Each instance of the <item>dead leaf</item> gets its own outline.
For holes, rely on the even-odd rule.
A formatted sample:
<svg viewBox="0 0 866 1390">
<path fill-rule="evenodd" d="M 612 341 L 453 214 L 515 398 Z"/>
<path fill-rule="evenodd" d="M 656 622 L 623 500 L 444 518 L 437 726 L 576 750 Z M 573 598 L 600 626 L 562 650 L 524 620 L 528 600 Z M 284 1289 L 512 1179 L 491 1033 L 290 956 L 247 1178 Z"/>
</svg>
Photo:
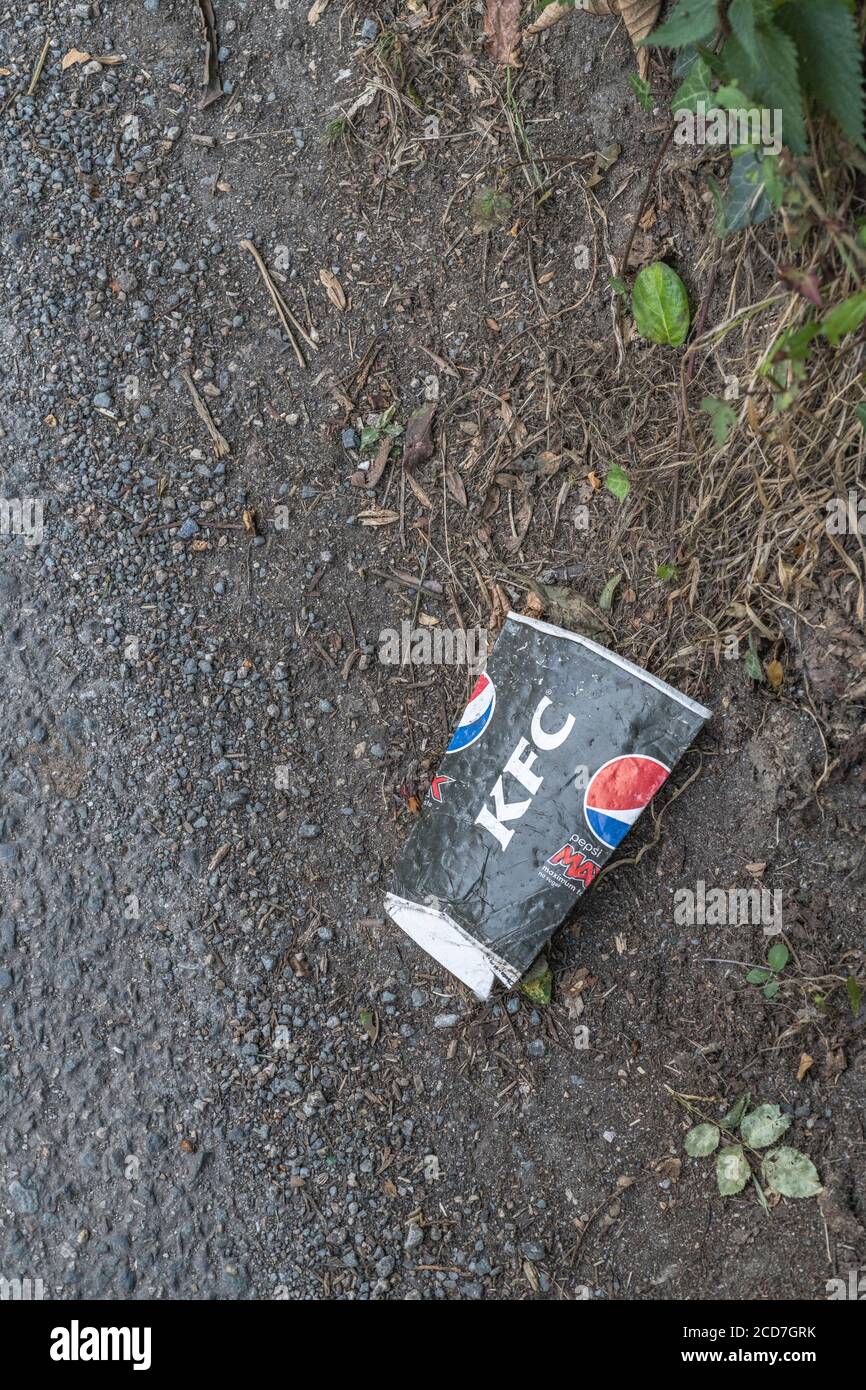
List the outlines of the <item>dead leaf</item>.
<svg viewBox="0 0 866 1390">
<path fill-rule="evenodd" d="M 519 31 L 521 0 L 486 0 L 485 17 L 485 32 L 489 41 L 489 51 L 496 62 L 507 65 L 517 65 L 519 61 L 516 51 L 519 38 Z"/>
<path fill-rule="evenodd" d="M 89 52 L 85 52 L 72 48 L 62 57 L 61 66 L 62 71 L 66 71 L 69 67 L 79 64 L 83 64 L 90 61 L 91 56 Z"/>
<path fill-rule="evenodd" d="M 249 535 L 254 537 L 257 533 L 256 526 L 256 515 L 254 510 L 250 509 L 244 509 L 242 513 L 242 522 L 244 531 Z"/>
<path fill-rule="evenodd" d="M 458 504 L 468 510 L 468 500 L 464 484 L 459 474 L 452 468 L 447 468 L 445 474 L 445 479 L 447 490 Z"/>
<path fill-rule="evenodd" d="M 313 4 L 309 10 L 307 16 L 308 25 L 315 26 L 324 14 L 328 7 L 330 0 L 314 0 Z"/>
<path fill-rule="evenodd" d="M 201 25 L 205 41 L 205 48 L 203 66 L 203 90 L 199 103 L 199 108 L 204 109 L 223 96 L 219 62 L 218 58 L 219 46 L 215 13 L 213 7 L 212 0 L 197 0 Z"/>
<path fill-rule="evenodd" d="M 553 3 L 546 6 L 539 16 L 525 31 L 525 36 L 531 36 L 542 32 L 556 23 L 567 15 L 574 12 L 575 6 L 571 0 L 553 0 Z"/>
<path fill-rule="evenodd" d="M 367 470 L 360 469 L 350 477 L 349 482 L 353 486 L 371 489 L 375 487 L 382 477 L 388 458 L 392 441 L 390 437 L 383 436 L 381 440 L 374 460 Z"/>
<path fill-rule="evenodd" d="M 360 513 L 358 518 L 363 526 L 381 527 L 391 525 L 399 520 L 399 513 L 376 507 Z"/>
<path fill-rule="evenodd" d="M 436 402 L 431 402 L 413 412 L 408 423 L 404 440 L 403 463 L 407 469 L 412 469 L 426 462 L 432 456 L 434 449 L 432 438 L 432 424 L 436 409 Z"/>
<path fill-rule="evenodd" d="M 813 1064 L 814 1058 L 804 1051 L 800 1058 L 797 1074 L 797 1082 L 802 1081 L 804 1077 Z"/>
<path fill-rule="evenodd" d="M 770 687 L 774 690 L 778 690 L 782 685 L 784 677 L 784 670 L 781 663 L 777 660 L 770 660 L 765 665 L 765 670 Z"/>
<path fill-rule="evenodd" d="M 322 269 L 319 273 L 320 281 L 325 288 L 330 301 L 341 312 L 347 309 L 347 299 L 340 282 L 336 275 L 328 269 Z"/>
<path fill-rule="evenodd" d="M 510 540 L 505 543 L 505 548 L 512 552 L 519 550 L 527 533 L 533 514 L 533 509 L 528 497 L 524 497 L 513 520 L 513 534 Z"/>
<path fill-rule="evenodd" d="M 411 472 L 406 472 L 406 478 L 410 487 L 420 504 L 427 509 L 432 511 L 434 506 L 433 502 L 422 486 Z"/>
<path fill-rule="evenodd" d="M 667 1180 L 673 1183 L 678 1183 L 680 1178 L 682 1163 L 681 1159 L 677 1157 L 668 1157 L 655 1165 L 655 1170 L 661 1180 Z"/>
</svg>

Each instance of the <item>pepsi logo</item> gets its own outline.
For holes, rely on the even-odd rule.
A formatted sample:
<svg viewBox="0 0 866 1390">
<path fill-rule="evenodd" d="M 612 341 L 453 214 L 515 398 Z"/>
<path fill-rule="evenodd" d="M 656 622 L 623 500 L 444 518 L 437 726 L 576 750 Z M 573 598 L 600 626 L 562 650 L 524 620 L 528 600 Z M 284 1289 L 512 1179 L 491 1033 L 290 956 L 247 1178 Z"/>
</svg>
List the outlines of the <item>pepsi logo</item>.
<svg viewBox="0 0 866 1390">
<path fill-rule="evenodd" d="M 590 780 L 584 794 L 584 813 L 588 826 L 599 841 L 611 849 L 617 847 L 669 775 L 670 769 L 656 759 L 643 755 L 630 754 L 617 757 L 602 765 Z"/>
<path fill-rule="evenodd" d="M 495 705 L 496 695 L 494 684 L 485 673 L 478 678 L 469 701 L 445 752 L 452 753 L 468 747 L 480 738 L 491 719 Z"/>
</svg>

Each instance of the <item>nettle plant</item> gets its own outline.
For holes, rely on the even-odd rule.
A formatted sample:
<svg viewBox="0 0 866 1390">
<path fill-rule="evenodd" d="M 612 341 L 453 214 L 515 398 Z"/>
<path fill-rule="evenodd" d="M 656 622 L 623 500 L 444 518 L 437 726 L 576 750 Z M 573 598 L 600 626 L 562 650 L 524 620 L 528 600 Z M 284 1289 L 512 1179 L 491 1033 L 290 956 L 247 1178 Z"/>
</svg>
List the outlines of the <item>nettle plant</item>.
<svg viewBox="0 0 866 1390">
<path fill-rule="evenodd" d="M 826 114 L 854 150 L 866 150 L 866 126 L 864 122 L 863 60 L 853 0 L 680 0 L 668 18 L 643 43 L 676 51 L 674 74 L 680 83 L 672 102 L 674 112 L 701 116 L 700 136 L 712 143 L 731 143 L 733 160 L 727 194 L 712 186 L 717 206 L 716 230 L 721 236 L 768 219 L 775 210 L 799 211 L 806 203 L 802 177 L 796 177 L 798 161 L 809 154 L 809 117 Z M 688 132 L 688 123 L 680 120 L 680 130 Z"/>
</svg>

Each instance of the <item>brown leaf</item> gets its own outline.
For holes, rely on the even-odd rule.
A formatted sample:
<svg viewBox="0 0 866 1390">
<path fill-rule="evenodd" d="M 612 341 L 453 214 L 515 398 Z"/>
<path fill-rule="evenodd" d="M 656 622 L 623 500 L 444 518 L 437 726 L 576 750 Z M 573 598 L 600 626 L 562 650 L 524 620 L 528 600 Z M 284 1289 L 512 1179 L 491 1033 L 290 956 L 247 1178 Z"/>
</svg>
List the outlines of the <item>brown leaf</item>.
<svg viewBox="0 0 866 1390">
<path fill-rule="evenodd" d="M 412 469 L 426 462 L 432 456 L 434 449 L 432 438 L 432 424 L 437 402 L 431 402 L 413 412 L 408 423 L 404 440 L 403 463 L 407 469 Z"/>
<path fill-rule="evenodd" d="M 641 77 L 645 77 L 648 69 L 649 51 L 645 48 L 637 48 L 638 43 L 648 37 L 655 25 L 661 6 L 661 0 L 612 0 L 609 12 L 621 14 L 627 31 L 637 52 L 638 71 Z M 593 11 L 603 13 L 608 9 L 599 9 L 593 4 Z M 598 5 L 602 0 L 597 0 Z"/>
<path fill-rule="evenodd" d="M 804 1051 L 800 1058 L 797 1074 L 797 1082 L 802 1081 L 804 1077 L 813 1064 L 813 1057 Z"/>
<path fill-rule="evenodd" d="M 410 487 L 420 504 L 427 509 L 432 511 L 434 505 L 432 500 L 418 481 L 411 472 L 407 472 L 406 477 Z"/>
<path fill-rule="evenodd" d="M 307 14 L 307 21 L 310 26 L 315 26 L 328 8 L 330 0 L 315 0 Z"/>
<path fill-rule="evenodd" d="M 362 469 L 352 474 L 349 480 L 350 485 L 370 489 L 374 488 L 380 480 L 386 466 L 391 446 L 391 437 L 383 436 L 381 440 L 374 460 L 366 470 Z"/>
<path fill-rule="evenodd" d="M 770 660 L 765 665 L 765 670 L 770 687 L 774 690 L 778 690 L 782 685 L 784 677 L 784 670 L 782 664 L 777 660 Z"/>
<path fill-rule="evenodd" d="M 215 12 L 211 0 L 197 0 L 201 25 L 205 41 L 205 48 L 203 68 L 203 85 L 204 89 L 199 102 L 199 108 L 204 109 L 223 95 L 218 57 L 219 47 Z"/>
<path fill-rule="evenodd" d="M 459 474 L 452 468 L 447 468 L 445 475 L 445 479 L 447 490 L 458 504 L 468 510 L 468 500 L 464 484 Z"/>
<path fill-rule="evenodd" d="M 340 282 L 336 275 L 332 271 L 322 268 L 319 273 L 320 281 L 325 288 L 330 301 L 341 312 L 347 309 L 347 298 Z"/>
<path fill-rule="evenodd" d="M 71 66 L 88 62 L 91 56 L 89 52 L 82 51 L 72 48 L 62 57 L 61 66 L 62 71 L 66 71 Z"/>
<path fill-rule="evenodd" d="M 574 13 L 575 6 L 571 0 L 553 0 L 553 3 L 546 5 L 538 17 L 525 31 L 525 36 L 531 36 L 544 31 L 566 16 Z"/>
<path fill-rule="evenodd" d="M 489 41 L 489 50 L 495 61 L 501 64 L 515 65 L 519 62 L 516 53 L 519 35 L 521 0 L 486 0 L 485 17 L 485 32 Z"/>
</svg>

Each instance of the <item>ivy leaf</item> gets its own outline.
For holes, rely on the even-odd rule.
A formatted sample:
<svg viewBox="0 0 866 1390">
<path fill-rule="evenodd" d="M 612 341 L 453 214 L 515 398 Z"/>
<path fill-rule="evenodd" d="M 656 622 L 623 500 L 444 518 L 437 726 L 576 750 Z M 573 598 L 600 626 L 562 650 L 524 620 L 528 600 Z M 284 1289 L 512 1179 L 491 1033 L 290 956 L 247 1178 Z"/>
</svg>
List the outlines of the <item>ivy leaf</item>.
<svg viewBox="0 0 866 1390">
<path fill-rule="evenodd" d="M 701 411 L 709 415 L 711 420 L 711 429 L 714 441 L 718 447 L 722 447 L 725 443 L 730 432 L 736 422 L 736 412 L 728 402 L 716 397 L 705 397 L 701 403 Z"/>
<path fill-rule="evenodd" d="M 789 948 L 783 943 L 777 943 L 770 948 L 767 957 L 767 961 L 772 971 L 778 974 L 784 969 L 789 959 Z"/>
<path fill-rule="evenodd" d="M 698 102 L 703 100 L 708 107 L 713 103 L 714 97 L 711 87 L 712 72 L 708 64 L 700 55 L 696 55 L 683 81 L 672 98 L 671 107 L 674 112 L 682 110 L 696 111 Z"/>
<path fill-rule="evenodd" d="M 833 346 L 838 346 L 841 338 L 858 327 L 866 316 L 866 291 L 861 291 L 851 296 L 833 309 L 823 319 L 820 330 Z"/>
<path fill-rule="evenodd" d="M 777 1104 L 763 1104 L 742 1118 L 740 1132 L 745 1142 L 755 1149 L 765 1148 L 776 1142 L 790 1126 L 791 1119 L 782 1113 Z"/>
<path fill-rule="evenodd" d="M 679 0 L 667 22 L 653 32 L 642 44 L 660 47 L 678 48 L 710 37 L 716 30 L 718 21 L 717 8 L 717 0 Z"/>
<path fill-rule="evenodd" d="M 718 235 L 724 236 L 764 222 L 772 215 L 774 203 L 770 196 L 767 177 L 773 167 L 773 157 L 759 151 L 751 146 L 734 155 L 732 161 L 727 193 L 718 207 L 715 229 Z"/>
<path fill-rule="evenodd" d="M 651 85 L 647 80 L 635 74 L 628 74 L 628 81 L 638 103 L 643 110 L 648 113 L 652 111 L 653 105 L 653 97 Z"/>
<path fill-rule="evenodd" d="M 690 313 L 686 289 L 677 273 L 663 262 L 657 262 L 642 269 L 637 276 L 632 295 L 632 308 L 638 332 L 650 341 L 663 345 L 678 346 L 684 342 L 690 326 Z"/>
<path fill-rule="evenodd" d="M 762 1166 L 765 1179 L 772 1190 L 780 1195 L 792 1198 L 804 1198 L 816 1195 L 823 1190 L 821 1182 L 815 1166 L 805 1154 L 789 1146 L 783 1146 L 764 1157 Z"/>
<path fill-rule="evenodd" d="M 808 3 L 785 4 L 778 13 L 778 22 L 796 44 L 800 60 L 803 83 L 808 93 L 835 118 L 845 134 L 860 148 L 864 149 L 864 104 L 860 42 L 855 15 L 844 0 L 808 0 Z"/>
<path fill-rule="evenodd" d="M 735 33 L 726 42 L 723 53 L 724 65 L 731 78 L 753 97 L 753 101 L 770 110 L 781 110 L 785 144 L 795 154 L 806 154 L 807 145 L 802 96 L 799 80 L 797 48 L 792 38 L 770 21 L 754 24 L 754 42 L 747 47 Z"/>
<path fill-rule="evenodd" d="M 684 1146 L 688 1155 L 692 1157 L 704 1157 L 714 1152 L 720 1142 L 720 1131 L 716 1125 L 708 1123 L 702 1123 L 689 1130 L 685 1137 Z"/>
<path fill-rule="evenodd" d="M 627 473 L 619 464 L 613 464 L 605 477 L 605 485 L 610 492 L 622 502 L 629 494 L 631 485 Z"/>
<path fill-rule="evenodd" d="M 742 1191 L 750 1177 L 750 1169 L 742 1148 L 738 1145 L 725 1147 L 718 1154 L 716 1164 L 716 1174 L 719 1191 L 721 1196 L 734 1195 Z"/>
</svg>

